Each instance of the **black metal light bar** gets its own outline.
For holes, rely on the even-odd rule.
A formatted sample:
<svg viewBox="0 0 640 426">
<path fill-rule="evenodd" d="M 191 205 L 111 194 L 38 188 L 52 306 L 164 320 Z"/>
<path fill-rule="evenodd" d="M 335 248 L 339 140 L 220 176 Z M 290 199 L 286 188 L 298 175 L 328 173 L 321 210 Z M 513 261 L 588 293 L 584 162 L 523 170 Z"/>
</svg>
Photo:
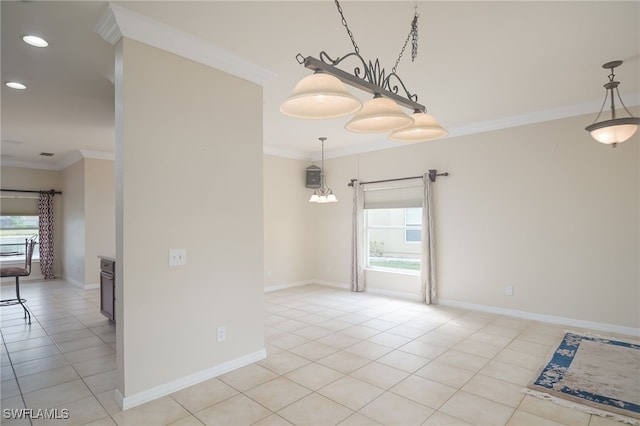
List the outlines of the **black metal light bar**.
<svg viewBox="0 0 640 426">
<path fill-rule="evenodd" d="M 357 88 L 372 94 L 379 94 L 396 102 L 414 111 L 419 111 L 426 112 L 426 107 L 408 98 L 399 95 L 391 91 L 380 85 L 355 76 L 330 64 L 310 56 L 306 56 L 301 62 L 305 67 L 314 71 L 320 71 L 334 76 L 343 82 Z M 365 66 L 365 76 L 370 76 L 371 72 L 372 66 L 367 67 L 359 54 L 354 53 L 331 62 L 338 63 L 350 55 L 354 55 L 358 56 Z M 404 85 L 394 72 L 387 77 L 380 84 L 390 87 L 389 77 L 395 76 L 404 88 Z M 355 71 L 359 71 L 358 67 Z M 380 71 L 384 74 L 384 70 Z"/>
<path fill-rule="evenodd" d="M 62 194 L 62 192 L 51 189 L 52 190 L 26 190 L 6 189 L 0 189 L 0 192 L 9 192 L 30 193 L 41 193 L 58 194 Z"/>
<path fill-rule="evenodd" d="M 364 182 L 360 182 L 361 185 L 370 184 L 400 181 L 418 179 L 423 179 L 423 175 L 419 176 L 408 177 L 389 179 Z M 449 176 L 449 172 L 437 173 L 437 169 L 430 169 L 428 175 L 431 182 L 436 182 L 436 176 Z M 358 179 L 351 179 L 347 186 L 353 187 L 354 183 Z"/>
</svg>

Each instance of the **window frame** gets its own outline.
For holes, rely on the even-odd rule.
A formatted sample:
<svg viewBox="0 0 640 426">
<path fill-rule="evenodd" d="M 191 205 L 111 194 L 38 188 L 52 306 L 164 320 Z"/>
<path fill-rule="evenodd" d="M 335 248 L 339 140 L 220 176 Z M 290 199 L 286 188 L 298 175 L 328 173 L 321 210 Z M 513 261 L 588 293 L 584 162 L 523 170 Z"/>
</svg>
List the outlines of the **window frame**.
<svg viewBox="0 0 640 426">
<path fill-rule="evenodd" d="M 5 214 L 0 216 L 2 218 L 12 217 L 31 218 L 36 218 L 37 225 L 29 227 L 23 227 L 17 228 L 4 226 L 2 221 L 0 221 L 0 252 L 3 252 L 2 247 L 7 246 L 20 246 L 24 247 L 25 242 L 23 241 L 33 236 L 39 237 L 39 215 L 35 214 Z M 0 261 L 4 263 L 12 263 L 24 261 L 25 252 L 17 251 L 16 253 L 10 252 L 12 254 L 0 255 Z M 38 239 L 36 243 L 31 261 L 40 261 L 39 244 Z M 5 236 L 5 231 L 12 231 L 33 231 L 29 233 L 16 233 L 15 235 L 7 234 Z M 5 239 L 13 237 L 17 242 L 3 242 L 7 240 Z M 19 239 L 22 241 L 17 241 Z"/>
<path fill-rule="evenodd" d="M 406 235 L 408 230 L 418 230 L 422 231 L 422 224 L 416 225 L 410 224 L 411 229 L 407 225 L 407 209 L 423 209 L 420 207 L 393 207 L 382 209 L 375 208 L 369 209 L 365 208 L 363 211 L 364 219 L 364 235 L 366 251 L 365 268 L 369 270 L 393 273 L 416 275 L 420 274 L 421 255 L 417 259 L 418 269 L 388 267 L 372 265 L 371 261 L 373 257 L 370 254 L 370 246 L 371 240 L 370 230 L 397 230 L 403 232 L 404 244 L 410 244 L 421 243 L 421 241 L 406 241 Z M 404 220 L 404 225 L 370 225 L 368 212 L 371 210 L 404 210 L 403 214 Z M 420 219 L 422 216 L 422 212 L 420 212 Z"/>
</svg>

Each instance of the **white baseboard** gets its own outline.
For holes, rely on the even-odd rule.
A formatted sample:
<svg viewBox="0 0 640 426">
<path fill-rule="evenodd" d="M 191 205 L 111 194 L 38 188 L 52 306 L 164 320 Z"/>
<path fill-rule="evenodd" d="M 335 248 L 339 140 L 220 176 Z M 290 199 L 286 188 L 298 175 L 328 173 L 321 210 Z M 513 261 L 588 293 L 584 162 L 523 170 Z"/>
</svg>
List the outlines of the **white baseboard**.
<svg viewBox="0 0 640 426">
<path fill-rule="evenodd" d="M 100 287 L 100 283 L 91 283 L 89 284 L 83 283 L 73 278 L 66 276 L 62 278 L 74 286 L 84 290 L 95 289 Z"/>
<path fill-rule="evenodd" d="M 448 299 L 438 299 L 437 303 L 446 306 L 485 312 L 550 323 L 594 330 L 640 337 L 640 328 L 636 328 L 576 319 L 549 315 L 517 310 L 502 308 L 486 305 L 475 304 Z M 397 298 L 401 298 L 414 301 L 421 301 L 420 296 L 414 294 L 367 287 L 365 291 L 369 293 L 376 294 Z M 302 285 L 315 284 L 348 290 L 350 288 L 349 284 L 320 280 L 312 280 L 277 287 L 285 288 Z M 269 287 L 270 291 L 280 290 L 280 288 Z"/>
<path fill-rule="evenodd" d="M 415 294 L 382 289 L 375 288 L 367 286 L 365 289 L 365 292 L 369 293 L 382 295 L 391 297 L 404 299 L 414 301 L 421 301 L 420 295 Z M 328 286 L 343 289 L 350 290 L 350 284 L 346 283 L 339 283 L 327 281 L 319 280 L 314 280 L 313 283 L 315 284 Z"/>
<path fill-rule="evenodd" d="M 640 336 L 640 328 L 636 328 L 616 325 L 569 318 L 516 310 L 496 307 L 492 306 L 475 304 L 448 299 L 438 299 L 438 304 L 447 306 L 510 316 L 526 319 L 581 328 L 635 336 Z"/>
<path fill-rule="evenodd" d="M 185 388 L 202 382 L 239 368 L 243 367 L 266 358 L 266 350 L 263 349 L 223 363 L 213 367 L 155 387 L 150 389 L 130 396 L 124 397 L 118 389 L 115 390 L 115 398 L 117 403 L 123 411 L 170 394 Z"/>
<path fill-rule="evenodd" d="M 340 283 L 328 281 L 320 280 L 313 280 L 312 283 L 315 284 L 333 287 L 343 289 L 350 289 L 350 285 L 347 283 Z"/>
<path fill-rule="evenodd" d="M 276 285 L 263 288 L 265 293 L 284 289 L 301 286 L 312 284 L 313 282 L 312 280 L 308 280 L 306 281 L 302 281 L 286 284 Z"/>
<path fill-rule="evenodd" d="M 366 292 L 376 294 L 387 296 L 395 298 L 400 298 L 418 302 L 421 301 L 421 296 L 411 293 L 400 292 L 382 289 L 367 287 L 365 290 Z"/>
</svg>

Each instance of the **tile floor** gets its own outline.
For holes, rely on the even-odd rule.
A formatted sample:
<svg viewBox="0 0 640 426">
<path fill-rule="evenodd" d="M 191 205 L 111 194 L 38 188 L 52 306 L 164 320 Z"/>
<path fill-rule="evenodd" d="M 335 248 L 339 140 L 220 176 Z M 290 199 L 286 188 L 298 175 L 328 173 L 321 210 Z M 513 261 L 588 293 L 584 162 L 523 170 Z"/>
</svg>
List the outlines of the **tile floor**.
<svg viewBox="0 0 640 426">
<path fill-rule="evenodd" d="M 522 390 L 545 359 L 546 353 L 560 341 L 565 327 L 504 316 L 442 307 L 313 285 L 265 294 L 265 337 L 268 357 L 261 361 L 123 412 L 119 410 L 114 400 L 116 358 L 115 329 L 99 312 L 99 290 L 80 290 L 63 281 L 20 285 L 34 319 L 28 327 L 18 306 L 0 308 L 2 342 L 1 351 L 1 385 L 2 425 L 47 424 L 43 419 L 5 419 L 5 408 L 57 409 L 61 418 L 67 409 L 70 417 L 47 422 L 56 425 L 71 424 L 151 426 L 156 425 L 402 425 L 587 425 L 591 426 L 622 425 L 608 419 L 593 416 L 525 395 Z M 2 285 L 3 298 L 13 293 L 13 285 Z"/>
</svg>

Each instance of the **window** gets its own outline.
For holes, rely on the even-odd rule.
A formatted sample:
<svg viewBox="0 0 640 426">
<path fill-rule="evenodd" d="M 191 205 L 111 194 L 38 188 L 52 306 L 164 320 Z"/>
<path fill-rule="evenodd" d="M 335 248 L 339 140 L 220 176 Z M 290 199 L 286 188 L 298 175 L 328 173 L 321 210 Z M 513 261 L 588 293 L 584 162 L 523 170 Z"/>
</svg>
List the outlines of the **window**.
<svg viewBox="0 0 640 426">
<path fill-rule="evenodd" d="M 405 211 L 405 243 L 421 243 L 422 212 L 422 208 L 406 208 Z"/>
<path fill-rule="evenodd" d="M 25 250 L 25 239 L 39 235 L 39 218 L 37 215 L 27 216 L 20 216 L 16 215 L 12 216 L 0 216 L 0 260 L 6 261 L 15 260 L 24 260 Z M 39 259 L 39 245 L 36 244 L 33 255 L 33 259 Z"/>
<path fill-rule="evenodd" d="M 420 269 L 421 237 L 422 208 L 412 208 L 365 209 L 366 243 L 368 247 L 367 267 L 374 269 L 387 269 L 399 271 L 418 273 Z"/>
</svg>

